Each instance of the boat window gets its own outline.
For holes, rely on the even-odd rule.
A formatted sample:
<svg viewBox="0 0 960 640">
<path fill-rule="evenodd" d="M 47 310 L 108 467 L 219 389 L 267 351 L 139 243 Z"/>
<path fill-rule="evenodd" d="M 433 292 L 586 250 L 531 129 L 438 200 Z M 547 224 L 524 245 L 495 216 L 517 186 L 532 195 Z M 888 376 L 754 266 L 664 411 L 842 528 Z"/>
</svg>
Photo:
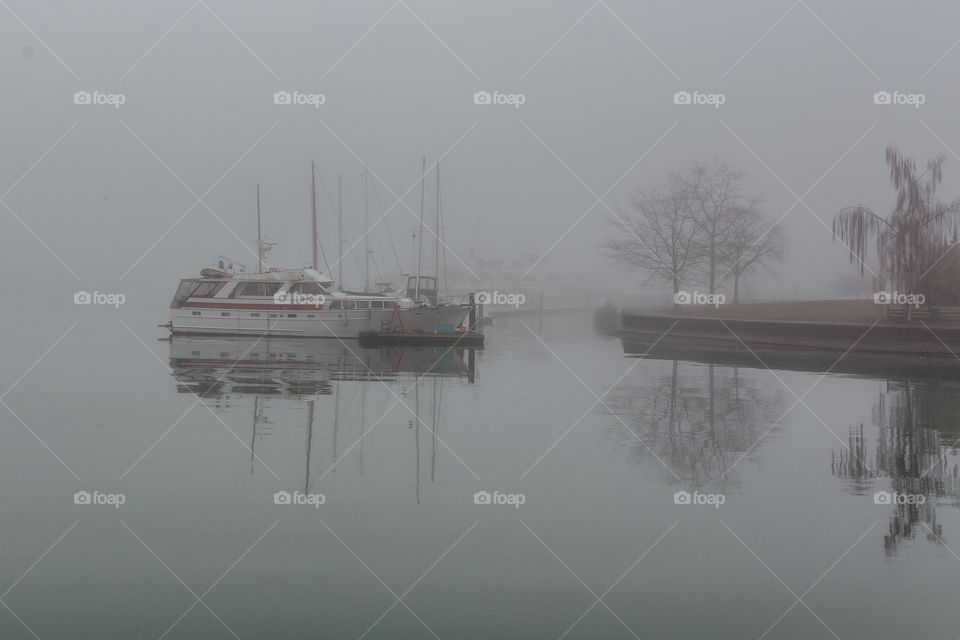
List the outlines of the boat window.
<svg viewBox="0 0 960 640">
<path fill-rule="evenodd" d="M 343 303 L 343 308 L 346 309 L 353 309 L 355 305 L 355 302 L 351 300 L 344 300 Z"/>
<path fill-rule="evenodd" d="M 372 309 L 381 309 L 384 307 L 384 303 L 381 301 L 371 301 L 370 305 Z"/>
<path fill-rule="evenodd" d="M 227 283 L 223 282 L 200 282 L 191 294 L 191 297 L 212 297 Z"/>
<path fill-rule="evenodd" d="M 200 358 L 200 354 L 201 355 L 199 350 L 194 350 L 196 351 L 191 351 L 191 357 L 198 358 Z"/>
<path fill-rule="evenodd" d="M 278 317 L 278 314 L 270 314 L 271 319 L 272 318 L 274 318 Z"/>
<path fill-rule="evenodd" d="M 294 293 L 309 295 L 327 295 L 329 292 L 317 283 L 308 282 L 306 283 L 298 283 L 291 286 L 289 290 Z"/>
<path fill-rule="evenodd" d="M 287 318 L 296 318 L 297 316 L 297 314 L 288 314 Z"/>
<path fill-rule="evenodd" d="M 224 317 L 228 317 L 231 315 L 230 312 L 221 312 L 221 316 Z"/>
<path fill-rule="evenodd" d="M 437 291 L 436 278 L 429 276 L 419 276 L 419 287 L 420 291 Z M 407 283 L 407 289 L 410 293 L 417 289 L 417 276 L 409 276 Z"/>
<path fill-rule="evenodd" d="M 359 309 L 366 309 L 370 308 L 370 305 L 369 301 L 357 301 L 356 304 L 356 308 Z"/>
<path fill-rule="evenodd" d="M 283 283 L 273 282 L 243 282 L 236 287 L 230 297 L 269 297 L 274 295 L 282 287 Z"/>
<path fill-rule="evenodd" d="M 193 310 L 192 315 L 197 316 L 201 315 L 201 312 L 199 311 L 194 311 Z"/>
<path fill-rule="evenodd" d="M 220 356 L 224 358 L 226 358 L 230 356 L 229 352 L 220 352 Z"/>
<path fill-rule="evenodd" d="M 309 314 L 308 313 L 307 318 L 315 318 L 315 315 L 313 314 Z"/>
<path fill-rule="evenodd" d="M 191 291 L 195 288 L 198 281 L 194 279 L 183 279 L 180 283 L 170 304 L 170 308 L 180 308 L 183 302 L 188 298 Z"/>
<path fill-rule="evenodd" d="M 250 317 L 260 317 L 260 313 L 259 312 L 255 312 L 250 314 Z"/>
<path fill-rule="evenodd" d="M 341 302 L 338 300 L 333 300 L 335 301 L 331 301 L 328 308 L 331 309 L 341 309 Z"/>
</svg>

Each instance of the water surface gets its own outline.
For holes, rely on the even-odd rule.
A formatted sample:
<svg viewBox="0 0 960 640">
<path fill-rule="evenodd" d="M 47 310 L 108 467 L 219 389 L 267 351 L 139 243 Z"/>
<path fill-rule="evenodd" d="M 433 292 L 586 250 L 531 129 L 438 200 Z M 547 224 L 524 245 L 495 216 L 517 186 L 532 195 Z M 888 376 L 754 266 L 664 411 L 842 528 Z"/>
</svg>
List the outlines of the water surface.
<svg viewBox="0 0 960 640">
<path fill-rule="evenodd" d="M 4 368 L 3 448 L 0 452 L 2 600 L 0 638 L 184 638 L 562 638 L 848 638 L 957 637 L 960 624 L 955 595 L 960 579 L 957 459 L 960 386 L 944 381 L 869 378 L 625 357 L 619 341 L 594 334 L 586 317 L 496 320 L 482 352 L 406 349 L 362 350 L 353 342 L 158 340 L 157 319 L 124 312 L 85 317 L 30 370 L 30 366 L 70 325 L 55 319 L 16 319 L 26 337 L 9 346 Z M 77 491 L 123 494 L 122 506 L 73 504 Z M 922 497 L 923 504 L 875 504 L 877 491 Z M 274 504 L 277 492 L 318 496 L 324 504 Z M 474 504 L 477 492 L 506 495 L 511 504 Z M 711 504 L 675 504 L 677 492 Z"/>
</svg>

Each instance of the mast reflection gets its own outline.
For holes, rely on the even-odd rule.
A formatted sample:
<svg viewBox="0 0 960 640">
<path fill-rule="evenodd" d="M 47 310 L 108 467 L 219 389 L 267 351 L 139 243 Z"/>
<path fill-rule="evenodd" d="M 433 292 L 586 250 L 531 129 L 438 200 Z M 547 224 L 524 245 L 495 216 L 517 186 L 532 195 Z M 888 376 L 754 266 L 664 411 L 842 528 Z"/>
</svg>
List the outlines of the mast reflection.
<svg viewBox="0 0 960 640">
<path fill-rule="evenodd" d="M 414 499 L 421 503 L 421 428 L 430 430 L 429 482 L 437 481 L 437 454 L 444 385 L 451 380 L 473 383 L 476 373 L 476 359 L 471 350 L 427 347 L 421 348 L 399 347 L 364 349 L 354 342 L 321 339 L 199 337 L 173 336 L 170 346 L 170 362 L 178 392 L 195 394 L 216 411 L 226 411 L 248 405 L 252 418 L 250 441 L 250 474 L 255 472 L 256 447 L 280 428 L 286 428 L 290 413 L 300 414 L 305 434 L 302 491 L 307 494 L 319 477 L 337 471 L 347 457 L 340 441 L 343 435 L 351 444 L 356 474 L 364 474 L 364 434 L 381 419 L 385 411 L 399 396 L 416 415 L 406 420 L 414 444 Z M 392 392 L 383 385 L 396 388 Z"/>
</svg>

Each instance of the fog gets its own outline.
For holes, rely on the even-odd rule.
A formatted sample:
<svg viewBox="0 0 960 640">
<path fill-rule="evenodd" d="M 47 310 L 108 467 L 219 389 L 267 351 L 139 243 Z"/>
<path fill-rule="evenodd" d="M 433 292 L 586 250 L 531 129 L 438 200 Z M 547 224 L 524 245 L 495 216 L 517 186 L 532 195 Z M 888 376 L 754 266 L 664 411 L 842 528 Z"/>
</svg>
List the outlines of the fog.
<svg viewBox="0 0 960 640">
<path fill-rule="evenodd" d="M 762 196 L 770 222 L 783 217 L 788 244 L 786 259 L 771 275 L 750 277 L 744 294 L 755 299 L 837 296 L 836 282 L 856 273 L 828 228 L 837 209 L 862 202 L 886 212 L 892 199 L 882 152 L 890 142 L 920 161 L 945 153 L 944 197 L 958 195 L 960 137 L 955 124 L 958 8 L 954 3 L 828 2 L 649 3 L 645 2 L 298 2 L 10 2 L 0 11 L 5 85 L 0 170 L 0 265 L 18 277 L 3 280 L 5 291 L 64 303 L 77 288 L 126 291 L 140 301 L 166 305 L 178 278 L 194 275 L 221 255 L 255 266 L 257 183 L 261 185 L 264 234 L 277 245 L 267 264 L 286 268 L 310 263 L 310 160 L 336 200 L 337 176 L 343 174 L 345 224 L 351 243 L 360 237 L 361 170 L 370 169 L 370 208 L 371 244 L 381 271 L 398 271 L 384 225 L 388 226 L 404 270 L 411 271 L 411 233 L 418 223 L 421 161 L 440 162 L 447 262 L 454 269 L 475 270 L 478 258 L 499 258 L 534 277 L 550 273 L 589 273 L 610 292 L 640 293 L 640 275 L 615 270 L 597 247 L 609 235 L 608 210 L 624 209 L 631 192 L 694 160 L 720 157 L 747 172 L 746 188 Z M 322 190 L 318 197 L 321 237 L 330 263 L 336 256 L 336 211 Z M 873 104 L 877 91 L 924 94 L 922 106 Z M 346 285 L 361 285 L 362 242 L 344 260 Z M 323 105 L 274 104 L 275 92 L 323 94 Z M 721 106 L 673 103 L 679 91 L 724 95 Z M 74 104 L 75 92 L 122 94 L 124 104 Z M 474 93 L 522 94 L 522 104 L 475 104 Z M 436 184 L 431 173 L 425 185 L 428 222 L 433 211 Z"/>
</svg>

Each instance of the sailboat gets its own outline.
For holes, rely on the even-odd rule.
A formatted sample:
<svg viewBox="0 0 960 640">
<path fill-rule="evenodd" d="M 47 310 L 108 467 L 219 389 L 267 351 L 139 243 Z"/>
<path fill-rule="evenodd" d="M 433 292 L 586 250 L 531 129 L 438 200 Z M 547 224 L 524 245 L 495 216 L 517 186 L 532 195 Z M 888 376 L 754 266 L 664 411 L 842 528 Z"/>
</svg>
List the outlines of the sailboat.
<svg viewBox="0 0 960 640">
<path fill-rule="evenodd" d="M 222 260 L 217 266 L 202 269 L 199 278 L 182 278 L 170 304 L 171 320 L 168 327 L 173 334 L 284 336 L 355 338 L 363 332 L 382 331 L 428 334 L 450 333 L 462 325 L 470 310 L 469 304 L 440 304 L 436 297 L 424 296 L 419 272 L 410 298 L 410 288 L 391 291 L 361 292 L 345 291 L 331 276 L 319 270 L 316 195 L 316 165 L 312 162 L 312 266 L 295 269 L 263 269 L 264 245 L 260 231 L 260 209 L 259 186 L 257 190 L 258 262 L 257 273 L 226 269 Z M 342 209 L 340 215 L 340 272 L 342 280 Z"/>
</svg>

